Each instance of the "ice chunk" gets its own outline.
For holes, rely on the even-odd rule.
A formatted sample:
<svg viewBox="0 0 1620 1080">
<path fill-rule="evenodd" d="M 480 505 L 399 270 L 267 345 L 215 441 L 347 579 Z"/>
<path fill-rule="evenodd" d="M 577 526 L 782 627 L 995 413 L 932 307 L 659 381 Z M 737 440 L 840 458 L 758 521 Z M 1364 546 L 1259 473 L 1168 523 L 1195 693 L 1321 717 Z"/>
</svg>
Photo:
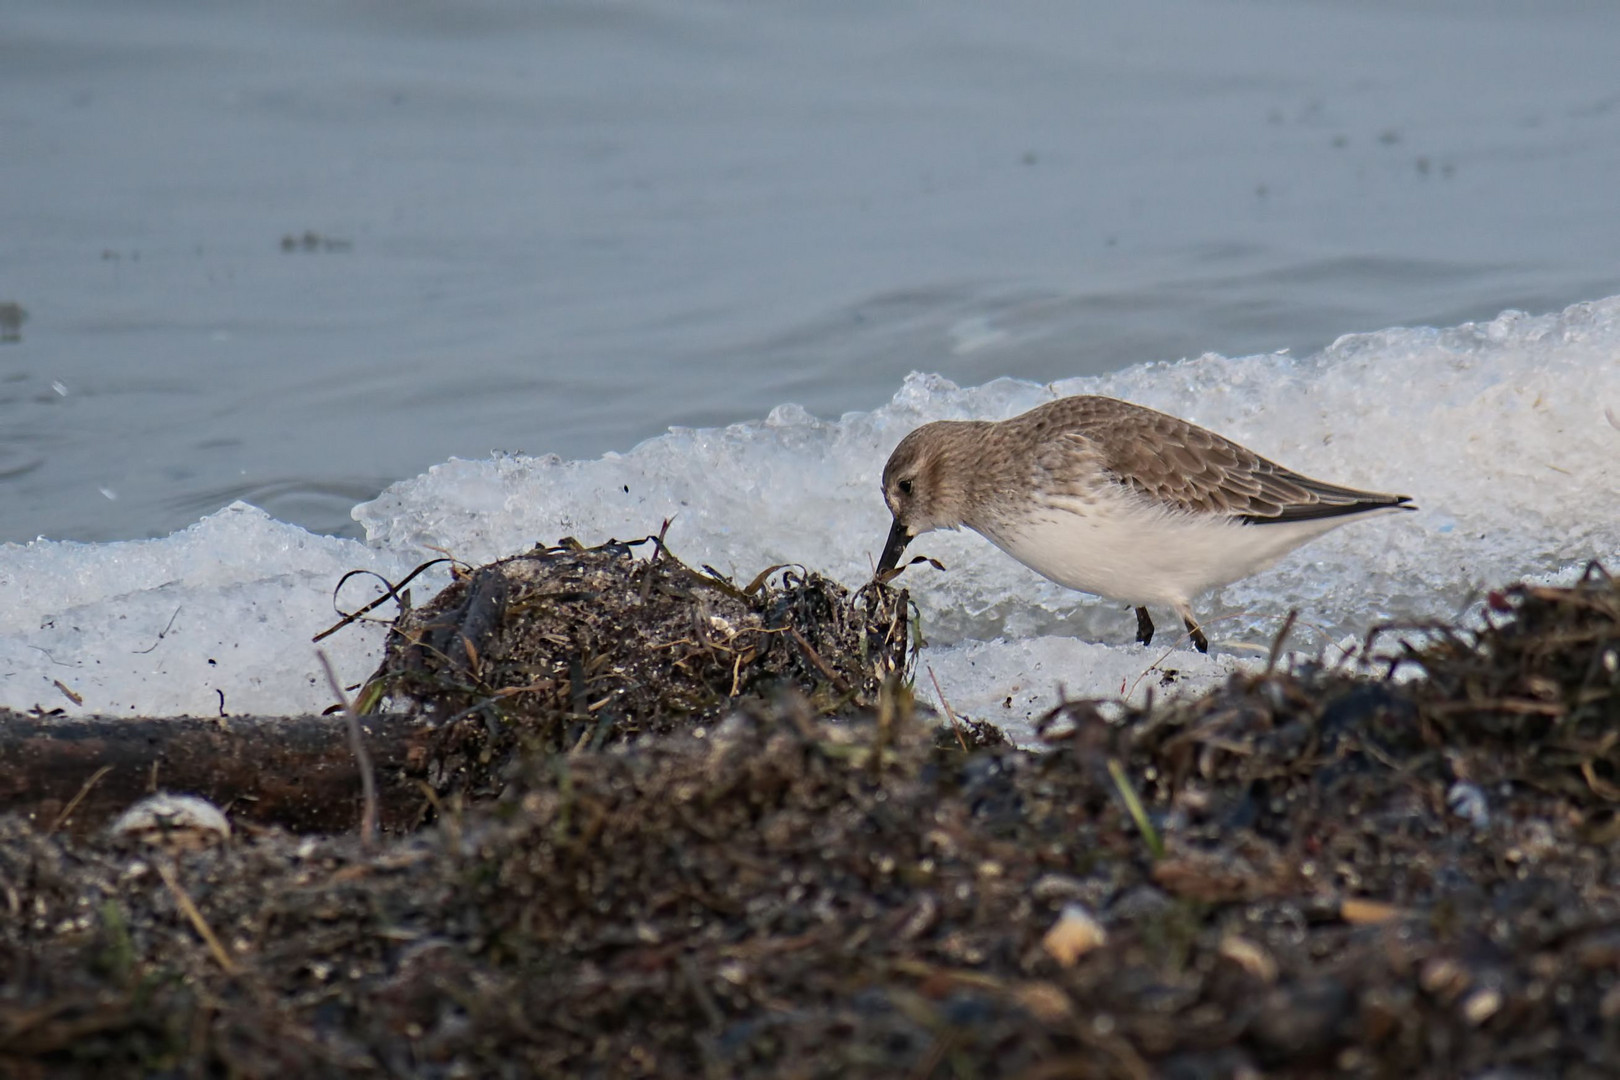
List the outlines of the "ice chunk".
<svg viewBox="0 0 1620 1080">
<path fill-rule="evenodd" d="M 313 535 L 240 501 L 165 539 L 101 544 L 44 541 L 0 546 L 0 704 L 19 709 L 61 707 L 71 712 L 140 715 L 287 713 L 320 710 L 332 701 L 310 637 L 336 621 L 332 590 L 345 571 L 368 568 L 398 578 L 411 557 L 369 548 L 356 541 Z M 352 682 L 369 674 L 380 658 L 383 629 L 359 624 L 322 642 L 341 677 Z M 355 606 L 376 594 L 357 583 Z"/>
<path fill-rule="evenodd" d="M 1140 704 L 1150 696 L 1161 701 L 1172 695 L 1193 694 L 1217 684 L 1241 667 L 1258 665 L 1263 659 L 1246 659 L 1227 654 L 1208 657 L 1185 646 L 1174 648 L 1106 645 L 1065 637 L 1046 636 L 1020 640 L 968 641 L 928 651 L 915 685 L 920 699 L 942 710 L 939 692 L 954 713 L 994 723 L 1014 742 L 1026 746 L 1037 744 L 1035 725 L 1058 702 L 1067 697 L 1116 697 Z"/>
</svg>

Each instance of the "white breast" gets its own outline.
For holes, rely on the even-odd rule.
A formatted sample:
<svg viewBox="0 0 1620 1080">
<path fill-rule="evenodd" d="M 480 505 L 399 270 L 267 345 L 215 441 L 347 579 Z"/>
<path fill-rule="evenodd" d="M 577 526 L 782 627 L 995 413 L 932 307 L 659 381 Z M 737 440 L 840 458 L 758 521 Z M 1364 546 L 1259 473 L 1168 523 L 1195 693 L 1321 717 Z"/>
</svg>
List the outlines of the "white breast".
<svg viewBox="0 0 1620 1080">
<path fill-rule="evenodd" d="M 977 530 L 989 540 L 1034 571 L 1067 587 L 1138 605 L 1186 606 L 1197 595 L 1262 570 L 1299 545 L 1363 514 L 1304 522 L 1250 525 L 1229 518 L 1157 509 L 1132 498 L 1097 504 L 1053 498 L 1032 510 L 1028 517 Z"/>
</svg>

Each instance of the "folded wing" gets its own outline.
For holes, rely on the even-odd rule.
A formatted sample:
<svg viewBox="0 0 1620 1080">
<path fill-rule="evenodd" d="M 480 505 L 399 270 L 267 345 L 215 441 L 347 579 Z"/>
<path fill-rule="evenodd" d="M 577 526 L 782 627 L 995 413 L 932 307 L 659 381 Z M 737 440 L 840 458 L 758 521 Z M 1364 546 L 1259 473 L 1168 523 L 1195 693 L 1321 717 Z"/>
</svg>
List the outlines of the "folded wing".
<svg viewBox="0 0 1620 1080">
<path fill-rule="evenodd" d="M 1251 524 L 1295 522 L 1337 517 L 1393 508 L 1412 509 L 1409 497 L 1347 488 L 1306 477 L 1269 460 L 1224 437 L 1173 416 L 1112 398 L 1076 397 L 1053 403 L 1048 418 L 1055 435 L 1084 443 L 1116 481 L 1154 502 L 1186 512 L 1216 514 Z"/>
</svg>

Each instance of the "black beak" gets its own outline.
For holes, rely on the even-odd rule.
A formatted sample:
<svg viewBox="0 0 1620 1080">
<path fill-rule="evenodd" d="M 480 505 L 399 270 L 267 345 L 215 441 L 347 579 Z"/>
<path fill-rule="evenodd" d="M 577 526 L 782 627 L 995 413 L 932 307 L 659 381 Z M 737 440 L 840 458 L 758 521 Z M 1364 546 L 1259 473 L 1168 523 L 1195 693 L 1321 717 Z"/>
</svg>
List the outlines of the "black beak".
<svg viewBox="0 0 1620 1080">
<path fill-rule="evenodd" d="M 906 547 L 912 538 L 898 517 L 895 517 L 877 566 L 877 575 L 881 576 L 887 572 L 894 569 Z"/>
</svg>

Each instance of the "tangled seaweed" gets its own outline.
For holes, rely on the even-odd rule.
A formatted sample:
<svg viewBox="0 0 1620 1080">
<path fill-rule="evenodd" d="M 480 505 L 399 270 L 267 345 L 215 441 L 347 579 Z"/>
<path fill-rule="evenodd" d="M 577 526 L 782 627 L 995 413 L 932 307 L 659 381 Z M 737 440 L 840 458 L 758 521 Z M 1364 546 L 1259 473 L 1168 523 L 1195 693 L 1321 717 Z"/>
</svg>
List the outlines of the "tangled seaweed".
<svg viewBox="0 0 1620 1080">
<path fill-rule="evenodd" d="M 1596 570 L 1572 588 L 1514 587 L 1485 629 L 1397 645 L 1396 660 L 1421 678 L 1371 678 L 1317 667 L 1239 675 L 1206 696 L 1139 709 L 1102 701 L 1069 701 L 1047 719 L 1048 751 L 942 749 L 903 709 L 825 720 L 805 701 L 755 699 L 716 722 L 603 750 L 516 756 L 500 798 L 446 813 L 435 825 L 367 854 L 354 837 L 300 838 L 269 831 L 211 850 L 160 855 L 105 839 L 78 846 L 14 817 L 0 825 L 0 1072 L 21 1077 L 179 1074 L 251 1076 L 1023 1076 L 1027 1077 L 1610 1076 L 1620 1055 L 1620 845 L 1606 739 L 1620 708 L 1620 587 Z M 211 950 L 182 895 L 222 946 Z"/>
<path fill-rule="evenodd" d="M 813 714 L 830 716 L 877 705 L 883 684 L 908 671 L 908 594 L 873 584 L 853 598 L 837 582 L 795 567 L 772 566 L 743 588 L 717 573 L 693 570 L 673 555 L 656 536 L 586 548 L 571 540 L 492 563 L 462 575 L 426 606 L 402 614 L 393 627 L 384 660 L 362 697 L 373 710 L 385 700 L 396 710 L 430 715 L 443 725 L 428 772 L 436 790 L 494 794 L 502 770 L 517 747 L 543 752 L 595 749 L 628 739 L 691 729 L 714 721 L 739 704 L 788 692 L 804 695 Z M 652 545 L 651 558 L 636 558 L 634 548 Z"/>
</svg>

